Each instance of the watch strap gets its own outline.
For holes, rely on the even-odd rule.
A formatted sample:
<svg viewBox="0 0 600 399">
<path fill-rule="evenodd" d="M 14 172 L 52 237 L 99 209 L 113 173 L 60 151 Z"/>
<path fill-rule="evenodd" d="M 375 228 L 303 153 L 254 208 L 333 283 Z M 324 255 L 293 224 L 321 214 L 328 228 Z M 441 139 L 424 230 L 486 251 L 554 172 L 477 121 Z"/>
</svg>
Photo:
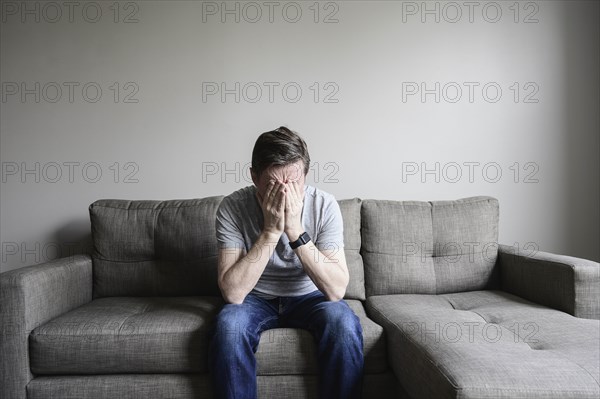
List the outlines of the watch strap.
<svg viewBox="0 0 600 399">
<path fill-rule="evenodd" d="M 290 242 L 289 244 L 292 249 L 295 249 L 309 242 L 311 239 L 307 232 L 303 232 L 296 241 Z"/>
</svg>

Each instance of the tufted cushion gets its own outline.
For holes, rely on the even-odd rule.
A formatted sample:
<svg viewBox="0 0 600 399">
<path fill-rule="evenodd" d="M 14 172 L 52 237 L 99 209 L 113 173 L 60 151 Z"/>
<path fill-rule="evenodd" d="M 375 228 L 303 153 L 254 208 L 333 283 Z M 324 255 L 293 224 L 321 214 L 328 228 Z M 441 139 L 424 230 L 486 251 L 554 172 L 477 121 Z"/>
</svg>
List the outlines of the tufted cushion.
<svg viewBox="0 0 600 399">
<path fill-rule="evenodd" d="M 207 372 L 208 341 L 212 322 L 223 304 L 222 299 L 214 296 L 202 297 L 112 297 L 100 298 L 64 314 L 33 330 L 30 337 L 31 371 L 36 374 L 87 374 Z"/>
<path fill-rule="evenodd" d="M 213 320 L 223 304 L 222 299 L 215 297 L 189 297 L 112 297 L 100 298 L 64 314 L 33 330 L 30 339 L 31 370 L 37 374 L 101 374 L 124 373 L 208 373 L 207 354 Z M 256 355 L 259 375 L 317 374 L 318 369 L 315 340 L 307 330 L 293 328 L 275 328 L 262 333 Z M 359 318 L 363 331 L 365 373 L 381 373 L 387 370 L 387 355 L 383 328 L 367 318 L 362 302 L 348 299 L 348 304 Z"/>
<path fill-rule="evenodd" d="M 365 300 L 364 273 L 362 256 L 360 255 L 361 239 L 360 231 L 361 225 L 361 200 L 357 198 L 338 201 L 342 215 L 344 230 L 344 251 L 346 258 L 350 278 L 344 298 L 349 299 Z"/>
<path fill-rule="evenodd" d="M 498 201 L 490 197 L 473 197 L 452 201 L 435 201 L 431 202 L 368 200 L 362 201 L 362 247 L 361 252 L 364 262 L 366 296 L 377 295 L 414 293 L 437 294 L 492 288 L 498 283 L 494 269 L 498 247 Z"/>
<path fill-rule="evenodd" d="M 197 295 L 220 295 L 217 282 L 217 252 L 215 226 L 216 210 L 223 196 L 198 199 L 155 201 L 99 200 L 89 206 L 93 244 L 93 290 L 95 298 L 109 296 L 174 296 Z"/>
<path fill-rule="evenodd" d="M 366 304 L 367 314 L 377 323 L 383 326 L 386 334 L 391 366 L 411 397 L 512 398 L 597 398 L 600 394 L 600 354 L 597 349 L 600 338 L 600 322 L 596 320 L 580 319 L 559 311 L 542 306 L 501 291 L 475 291 L 440 295 L 388 295 L 369 297 Z"/>
<path fill-rule="evenodd" d="M 215 231 L 215 215 L 222 196 L 199 199 L 156 201 L 98 200 L 89 206 L 94 247 L 93 259 L 94 269 L 94 297 L 117 296 L 171 296 L 194 295 L 220 295 L 217 283 L 217 249 Z M 344 232 L 345 252 L 351 278 L 344 298 L 365 300 L 363 263 L 359 252 L 361 243 L 360 230 L 361 201 L 357 198 L 338 201 L 344 222 Z"/>
<path fill-rule="evenodd" d="M 256 355 L 259 375 L 311 374 L 317 374 L 318 368 L 315 340 L 308 330 L 293 328 L 275 328 L 262 333 Z M 346 300 L 349 306 L 359 318 L 363 332 L 364 370 L 366 374 L 386 372 L 387 368 L 387 353 L 383 328 L 368 318 L 361 302 L 357 300 Z"/>
</svg>

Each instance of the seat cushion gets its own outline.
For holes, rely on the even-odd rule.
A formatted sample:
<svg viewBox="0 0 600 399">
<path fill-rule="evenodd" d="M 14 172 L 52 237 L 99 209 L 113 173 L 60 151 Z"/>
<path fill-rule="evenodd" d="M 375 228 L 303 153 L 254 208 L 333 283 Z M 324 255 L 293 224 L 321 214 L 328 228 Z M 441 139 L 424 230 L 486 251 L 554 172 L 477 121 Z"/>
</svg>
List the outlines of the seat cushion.
<svg viewBox="0 0 600 399">
<path fill-rule="evenodd" d="M 316 355 L 316 347 L 313 336 L 306 330 L 287 328 L 277 328 L 263 332 L 261 337 L 256 355 L 259 375 L 313 374 L 318 374 L 318 365 Z M 357 300 L 345 300 L 359 318 L 363 331 L 363 349 L 365 360 L 364 373 L 369 374 L 386 372 L 387 367 L 387 357 L 385 340 L 383 328 L 368 318 L 361 302 Z"/>
<path fill-rule="evenodd" d="M 224 303 L 220 297 L 108 297 L 97 299 L 56 318 L 32 331 L 30 338 L 31 371 L 35 374 L 101 374 L 124 373 L 208 373 L 207 358 L 209 339 L 214 318 Z M 264 331 L 257 352 L 258 370 L 260 375 L 302 374 L 317 374 L 316 346 L 310 332 L 303 330 L 282 328 Z M 385 339 L 382 328 L 367 318 L 362 303 L 356 300 L 347 300 L 348 304 L 359 317 L 364 332 L 365 371 L 372 373 L 384 372 L 387 368 Z"/>
<path fill-rule="evenodd" d="M 208 374 L 191 374 L 117 374 L 111 375 L 39 376 L 30 381 L 27 387 L 27 399 L 46 399 L 50 398 L 71 399 L 91 398 L 98 399 L 138 399 L 157 398 L 180 399 L 214 399 L 213 387 Z M 257 376 L 258 397 L 270 399 L 286 398 L 303 399 L 312 399 L 318 397 L 318 377 L 314 375 L 288 375 L 284 376 Z M 397 385 L 397 381 L 391 372 L 380 374 L 372 374 L 366 375 L 363 381 L 363 398 L 384 399 L 400 399 L 406 397 Z"/>
<path fill-rule="evenodd" d="M 97 299 L 56 318 L 32 331 L 30 338 L 30 353 L 31 369 L 34 374 L 80 374 L 188 372 L 207 372 L 206 360 L 211 323 L 224 302 L 218 297 L 109 297 Z"/>
<path fill-rule="evenodd" d="M 599 381 L 600 345 L 600 321 L 576 318 L 568 314 L 535 304 L 501 291 L 476 291 L 441 295 L 391 295 L 370 297 L 367 301 L 367 314 L 386 329 L 391 367 L 408 393 L 413 397 L 510 398 L 532 397 L 555 398 L 597 398 L 600 393 Z"/>
</svg>

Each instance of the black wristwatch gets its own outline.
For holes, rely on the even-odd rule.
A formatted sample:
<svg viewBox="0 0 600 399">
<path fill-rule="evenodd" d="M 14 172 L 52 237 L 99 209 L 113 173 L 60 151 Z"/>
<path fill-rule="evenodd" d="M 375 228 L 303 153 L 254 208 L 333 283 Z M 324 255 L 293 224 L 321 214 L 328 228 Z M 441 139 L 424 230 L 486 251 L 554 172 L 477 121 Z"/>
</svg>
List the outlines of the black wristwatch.
<svg viewBox="0 0 600 399">
<path fill-rule="evenodd" d="M 308 232 L 303 232 L 296 241 L 288 243 L 292 249 L 295 249 L 307 243 L 311 240 L 311 237 L 306 233 Z"/>
</svg>

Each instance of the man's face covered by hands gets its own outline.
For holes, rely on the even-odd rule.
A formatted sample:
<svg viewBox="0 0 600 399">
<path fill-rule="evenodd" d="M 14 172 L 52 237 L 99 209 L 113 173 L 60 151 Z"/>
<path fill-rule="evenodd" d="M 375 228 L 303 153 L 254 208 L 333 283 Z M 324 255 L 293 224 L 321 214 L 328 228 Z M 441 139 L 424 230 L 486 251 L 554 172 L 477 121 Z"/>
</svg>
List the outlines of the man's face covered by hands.
<svg viewBox="0 0 600 399">
<path fill-rule="evenodd" d="M 300 190 L 301 200 L 304 196 L 304 187 L 305 183 L 304 166 L 303 161 L 300 160 L 295 163 L 283 166 L 271 166 L 262 172 L 261 176 L 256 176 L 253 172 L 252 176 L 258 192 L 260 196 L 264 196 L 267 190 L 269 183 L 274 182 L 283 184 L 287 187 L 295 183 L 296 187 Z"/>
<path fill-rule="evenodd" d="M 252 173 L 253 180 L 257 188 L 256 196 L 263 211 L 264 224 L 263 231 L 273 237 L 280 237 L 284 231 L 291 241 L 295 241 L 303 231 L 301 218 L 303 206 L 305 177 L 302 161 L 283 166 L 270 166 L 259 177 Z"/>
</svg>

